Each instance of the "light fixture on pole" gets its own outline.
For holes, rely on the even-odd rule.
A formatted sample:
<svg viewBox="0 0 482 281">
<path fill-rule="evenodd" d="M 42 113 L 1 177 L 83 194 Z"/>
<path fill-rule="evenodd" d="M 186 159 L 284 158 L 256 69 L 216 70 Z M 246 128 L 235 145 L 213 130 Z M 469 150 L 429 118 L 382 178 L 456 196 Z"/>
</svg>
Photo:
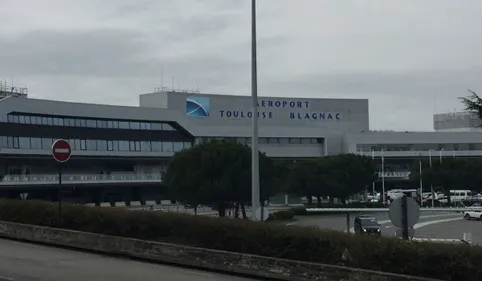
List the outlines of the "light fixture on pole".
<svg viewBox="0 0 482 281">
<path fill-rule="evenodd" d="M 252 211 L 252 220 L 257 220 L 256 215 L 256 211 L 258 210 L 260 203 L 259 172 L 259 161 L 258 138 L 258 112 L 257 89 L 257 50 L 256 17 L 256 0 L 252 0 L 252 22 L 251 55 L 252 53 L 251 62 L 252 66 L 251 70 L 252 96 L 252 143 L 251 147 L 252 151 Z M 261 219 L 263 218 L 263 214 L 261 214 Z"/>
</svg>

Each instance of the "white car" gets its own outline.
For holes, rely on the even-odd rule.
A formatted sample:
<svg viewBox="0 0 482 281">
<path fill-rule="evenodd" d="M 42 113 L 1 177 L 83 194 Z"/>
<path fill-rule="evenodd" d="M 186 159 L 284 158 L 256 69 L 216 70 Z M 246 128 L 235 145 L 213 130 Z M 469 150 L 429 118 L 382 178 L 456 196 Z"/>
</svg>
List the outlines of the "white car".
<svg viewBox="0 0 482 281">
<path fill-rule="evenodd" d="M 482 220 L 482 208 L 481 204 L 477 203 L 476 203 L 471 206 L 467 208 L 470 209 L 475 209 L 473 210 L 466 211 L 462 214 L 464 215 L 464 219 L 469 220 L 474 219 L 478 220 Z"/>
</svg>

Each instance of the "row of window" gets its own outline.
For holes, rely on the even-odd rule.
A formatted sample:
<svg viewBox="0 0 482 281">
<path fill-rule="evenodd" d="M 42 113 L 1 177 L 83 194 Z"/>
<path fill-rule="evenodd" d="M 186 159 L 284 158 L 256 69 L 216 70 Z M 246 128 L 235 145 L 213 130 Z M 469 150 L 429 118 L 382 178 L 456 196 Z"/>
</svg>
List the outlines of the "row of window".
<svg viewBox="0 0 482 281">
<path fill-rule="evenodd" d="M 318 144 L 323 143 L 323 139 L 315 138 L 258 138 L 258 143 L 263 144 Z M 231 140 L 239 142 L 244 144 L 248 144 L 251 143 L 251 138 L 244 138 L 246 137 L 238 138 L 224 138 L 209 137 L 205 138 L 201 138 L 202 141 L 208 141 L 213 139 L 226 140 Z"/>
<path fill-rule="evenodd" d="M 124 129 L 143 130 L 152 130 L 173 131 L 175 130 L 170 124 L 155 122 L 140 122 L 128 121 L 112 120 L 90 119 L 80 118 L 54 117 L 44 116 L 24 115 L 10 114 L 6 116 L 9 123 L 30 124 L 36 125 L 57 126 L 76 127 L 99 128 Z"/>
<path fill-rule="evenodd" d="M 191 143 L 189 142 L 148 141 L 137 141 L 113 140 L 69 139 L 72 150 L 101 151 L 126 151 L 149 152 L 177 152 L 191 147 Z M 21 149 L 51 150 L 53 142 L 57 139 L 47 138 L 4 136 L 0 136 L 0 148 Z"/>
<path fill-rule="evenodd" d="M 357 145 L 357 150 L 360 151 L 414 151 L 431 151 L 429 150 L 439 151 L 443 150 L 448 151 L 467 151 L 482 150 L 482 143 L 464 143 L 460 144 L 450 143 L 444 144 L 369 144 Z"/>
</svg>

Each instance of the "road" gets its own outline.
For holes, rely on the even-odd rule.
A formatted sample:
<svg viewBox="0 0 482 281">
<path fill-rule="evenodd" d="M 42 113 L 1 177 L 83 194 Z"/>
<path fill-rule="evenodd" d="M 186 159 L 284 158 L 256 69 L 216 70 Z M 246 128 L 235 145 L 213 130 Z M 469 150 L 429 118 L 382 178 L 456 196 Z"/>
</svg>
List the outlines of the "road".
<svg viewBox="0 0 482 281">
<path fill-rule="evenodd" d="M 463 233 L 471 233 L 472 237 L 472 243 L 482 245 L 482 221 L 467 221 L 462 218 L 462 214 L 458 213 L 440 213 L 422 212 L 419 223 L 414 226 L 415 230 L 415 237 L 426 238 L 432 238 L 459 239 L 463 238 Z M 304 217 L 292 224 L 299 225 L 308 225 L 342 231 L 346 230 L 346 215 L 333 215 L 331 216 Z M 382 226 L 381 231 L 383 236 L 395 236 L 396 227 L 391 223 L 387 213 L 376 213 L 375 216 Z M 353 221 L 356 214 L 352 214 L 350 219 L 351 227 L 353 233 Z"/>
<path fill-rule="evenodd" d="M 0 281 L 105 281 L 109 280 L 122 281 L 140 280 L 145 281 L 163 280 L 176 281 L 247 281 L 255 279 L 240 278 L 213 273 L 154 264 L 135 261 L 126 259 L 109 257 L 88 253 L 49 247 L 0 239 Z"/>
</svg>

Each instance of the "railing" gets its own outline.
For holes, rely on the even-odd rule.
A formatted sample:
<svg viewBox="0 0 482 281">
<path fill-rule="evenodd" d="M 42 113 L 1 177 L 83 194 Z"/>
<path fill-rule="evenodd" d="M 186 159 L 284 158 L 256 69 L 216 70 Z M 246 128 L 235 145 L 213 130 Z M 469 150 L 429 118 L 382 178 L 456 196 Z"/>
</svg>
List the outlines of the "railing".
<svg viewBox="0 0 482 281">
<path fill-rule="evenodd" d="M 159 174 L 143 174 L 124 173 L 120 174 L 103 175 L 95 174 L 66 174 L 62 175 L 62 182 L 70 184 L 109 183 L 125 183 L 148 182 L 161 182 L 163 177 Z M 36 185 L 55 184 L 59 182 L 59 175 L 39 174 L 37 175 L 5 175 L 0 181 L 0 185 Z"/>
</svg>

